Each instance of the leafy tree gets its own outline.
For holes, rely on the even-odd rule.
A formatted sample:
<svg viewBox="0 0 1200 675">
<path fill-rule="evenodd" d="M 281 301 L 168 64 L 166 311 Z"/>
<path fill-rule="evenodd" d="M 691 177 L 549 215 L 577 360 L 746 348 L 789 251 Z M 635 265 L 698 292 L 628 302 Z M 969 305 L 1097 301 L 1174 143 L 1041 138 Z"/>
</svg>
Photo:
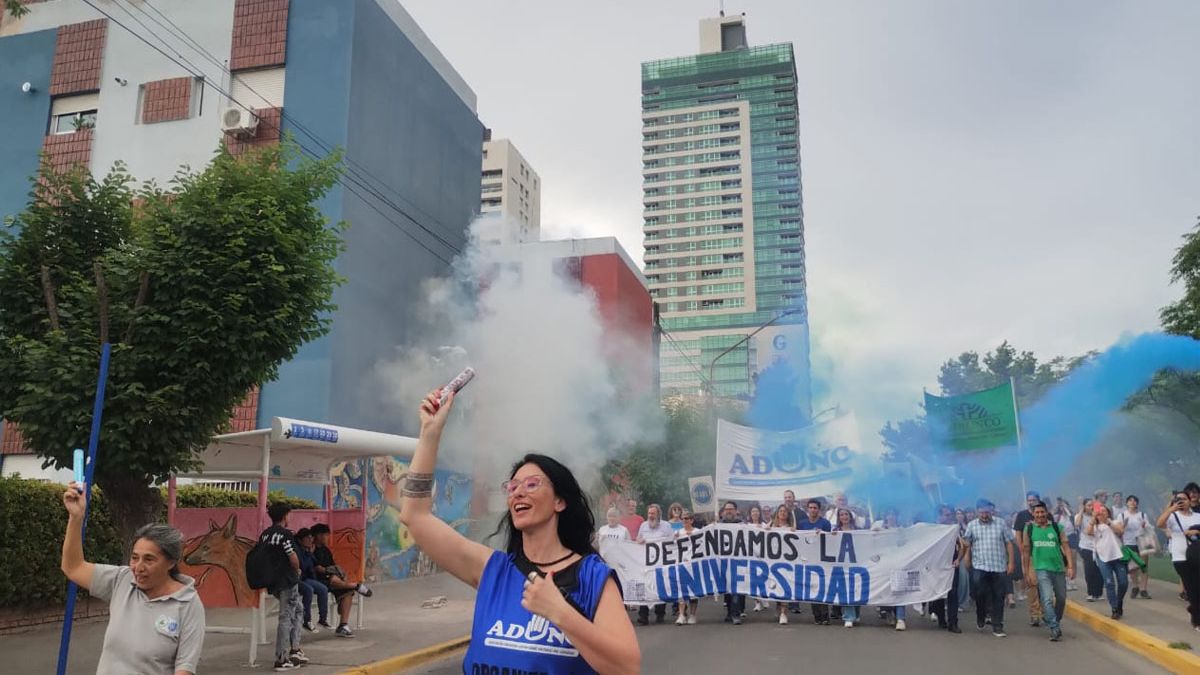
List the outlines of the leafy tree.
<svg viewBox="0 0 1200 675">
<path fill-rule="evenodd" d="M 1092 356 L 1094 352 L 1073 358 L 1059 357 L 1040 363 L 1031 351 L 1019 352 L 1005 340 L 994 350 L 985 354 L 982 358 L 975 351 L 965 352 L 943 363 L 937 378 L 943 396 L 956 396 L 998 386 L 1013 378 L 1019 405 L 1024 406 L 1038 399 L 1051 387 Z"/>
<path fill-rule="evenodd" d="M 23 16 L 29 12 L 29 9 L 27 8 L 22 0 L 4 0 L 4 7 L 9 13 L 11 15 L 18 18 Z"/>
<path fill-rule="evenodd" d="M 280 363 L 329 330 L 332 294 L 339 281 L 331 265 L 341 249 L 340 224 L 330 227 L 314 203 L 337 181 L 336 156 L 318 161 L 301 160 L 291 143 L 235 158 L 222 149 L 199 174 L 182 169 L 166 190 L 151 184 L 135 194 L 130 176 L 119 166 L 99 181 L 80 168 L 58 174 L 44 162 L 26 210 L 15 220 L 20 232 L 0 242 L 0 415 L 19 425 L 27 445 L 50 465 L 69 468 L 74 447 L 86 447 L 101 342 L 112 343 L 112 356 L 95 479 L 107 494 L 115 524 L 126 538 L 140 525 L 155 520 L 163 500 L 150 484 L 197 465 L 196 452 L 226 427 L 234 406 L 256 385 L 274 378 Z"/>
<path fill-rule="evenodd" d="M 1184 283 L 1184 297 L 1160 310 L 1160 318 L 1163 328 L 1170 333 L 1189 336 L 1200 339 L 1200 224 L 1190 232 L 1183 236 L 1184 242 L 1174 256 L 1171 269 L 1171 283 Z M 1168 369 L 1158 373 L 1147 388 L 1130 399 L 1127 409 L 1156 408 L 1166 411 L 1187 422 L 1194 428 L 1200 430 L 1200 374 Z"/>
<path fill-rule="evenodd" d="M 668 397 L 662 403 L 664 433 L 662 440 L 656 443 L 639 445 L 629 449 L 624 457 L 608 461 L 602 470 L 602 479 L 607 490 L 636 497 L 645 502 L 660 502 L 665 509 L 667 504 L 677 501 L 686 505 L 690 504 L 687 482 L 688 477 L 713 474 L 716 443 L 714 420 L 718 417 L 741 423 L 744 413 L 739 405 L 726 401 L 720 402 L 715 410 L 709 411 L 708 404 L 681 397 Z"/>
<path fill-rule="evenodd" d="M 1171 283 L 1184 283 L 1184 294 L 1181 299 L 1163 308 L 1160 312 L 1160 318 L 1164 329 L 1170 333 L 1189 336 L 1200 339 L 1200 223 L 1192 231 L 1183 236 L 1184 242 L 1177 251 L 1172 261 L 1171 276 Z"/>
</svg>

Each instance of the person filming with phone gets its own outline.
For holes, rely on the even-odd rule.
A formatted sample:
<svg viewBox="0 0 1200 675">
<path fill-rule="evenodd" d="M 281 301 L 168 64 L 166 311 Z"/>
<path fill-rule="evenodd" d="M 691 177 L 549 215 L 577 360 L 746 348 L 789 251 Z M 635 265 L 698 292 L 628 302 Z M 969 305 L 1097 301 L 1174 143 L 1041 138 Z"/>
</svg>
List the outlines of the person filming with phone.
<svg viewBox="0 0 1200 675">
<path fill-rule="evenodd" d="M 1168 545 L 1174 567 L 1183 584 L 1188 604 L 1187 608 L 1193 629 L 1200 632 L 1200 514 L 1192 510 L 1190 497 L 1185 491 L 1177 491 L 1166 509 L 1158 518 L 1155 526 L 1165 529 L 1170 537 Z"/>
</svg>

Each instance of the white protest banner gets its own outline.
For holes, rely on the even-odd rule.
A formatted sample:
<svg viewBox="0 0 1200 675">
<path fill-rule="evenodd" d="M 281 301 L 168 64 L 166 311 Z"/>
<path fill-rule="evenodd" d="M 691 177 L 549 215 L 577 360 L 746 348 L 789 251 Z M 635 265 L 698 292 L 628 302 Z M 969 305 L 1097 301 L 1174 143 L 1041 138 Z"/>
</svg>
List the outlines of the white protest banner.
<svg viewBox="0 0 1200 675">
<path fill-rule="evenodd" d="M 715 512 L 715 490 L 712 476 L 689 477 L 688 481 L 693 513 L 706 513 Z"/>
<path fill-rule="evenodd" d="M 791 431 L 772 431 L 738 425 L 722 420 L 718 420 L 716 463 L 716 492 L 719 500 L 779 502 L 784 489 L 792 489 L 800 499 L 830 494 L 847 489 L 858 466 L 861 445 L 854 414 L 846 414 L 831 421 Z"/>
<path fill-rule="evenodd" d="M 955 569 L 951 562 L 958 535 L 956 526 L 923 524 L 890 530 L 835 533 L 781 529 L 768 530 L 748 525 L 718 523 L 670 541 L 641 544 L 607 539 L 601 541 L 600 554 L 619 576 L 626 604 L 654 604 L 732 592 L 765 600 L 811 602 L 826 604 L 892 606 L 933 601 L 948 595 Z"/>
</svg>

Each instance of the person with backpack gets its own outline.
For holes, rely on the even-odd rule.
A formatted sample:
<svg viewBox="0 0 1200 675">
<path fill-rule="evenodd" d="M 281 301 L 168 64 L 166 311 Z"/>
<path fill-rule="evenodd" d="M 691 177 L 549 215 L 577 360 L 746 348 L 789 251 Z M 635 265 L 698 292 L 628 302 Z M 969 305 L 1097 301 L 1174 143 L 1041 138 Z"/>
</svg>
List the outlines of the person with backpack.
<svg viewBox="0 0 1200 675">
<path fill-rule="evenodd" d="M 1033 520 L 1025 525 L 1022 535 L 1021 552 L 1026 583 L 1031 587 L 1036 586 L 1042 606 L 1042 617 L 1050 631 L 1050 640 L 1056 642 L 1061 640 L 1062 634 L 1061 624 L 1065 609 L 1067 597 L 1066 583 L 1068 579 L 1074 579 L 1075 569 L 1068 540 L 1058 523 L 1051 520 L 1048 508 L 1044 502 L 1038 501 L 1033 507 Z"/>
<path fill-rule="evenodd" d="M 247 577 L 251 588 L 262 588 L 275 597 L 279 605 L 279 618 L 276 633 L 274 671 L 283 671 L 299 668 L 309 661 L 300 648 L 300 631 L 303 613 L 298 586 L 301 569 L 294 535 L 286 526 L 291 508 L 284 504 L 270 504 L 267 512 L 273 524 L 261 533 L 255 546 L 247 555 Z"/>
</svg>

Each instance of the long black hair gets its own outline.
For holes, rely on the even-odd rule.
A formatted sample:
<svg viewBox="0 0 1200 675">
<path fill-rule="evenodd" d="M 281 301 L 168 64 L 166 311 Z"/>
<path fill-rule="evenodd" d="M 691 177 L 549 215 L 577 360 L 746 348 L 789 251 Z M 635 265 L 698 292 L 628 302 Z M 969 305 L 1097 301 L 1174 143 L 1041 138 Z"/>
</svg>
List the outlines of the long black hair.
<svg viewBox="0 0 1200 675">
<path fill-rule="evenodd" d="M 549 480 L 554 494 L 566 504 L 564 510 L 558 513 L 557 533 L 561 543 L 567 548 L 582 556 L 597 553 L 592 544 L 592 536 L 595 529 L 595 523 L 589 500 L 571 471 L 560 462 L 548 456 L 530 452 L 513 464 L 509 479 L 511 480 L 522 466 L 532 463 L 542 470 Z M 514 527 L 510 512 L 506 511 L 496 530 L 490 537 L 494 537 L 504 531 L 507 535 L 506 552 L 523 555 L 522 532 Z"/>
</svg>

